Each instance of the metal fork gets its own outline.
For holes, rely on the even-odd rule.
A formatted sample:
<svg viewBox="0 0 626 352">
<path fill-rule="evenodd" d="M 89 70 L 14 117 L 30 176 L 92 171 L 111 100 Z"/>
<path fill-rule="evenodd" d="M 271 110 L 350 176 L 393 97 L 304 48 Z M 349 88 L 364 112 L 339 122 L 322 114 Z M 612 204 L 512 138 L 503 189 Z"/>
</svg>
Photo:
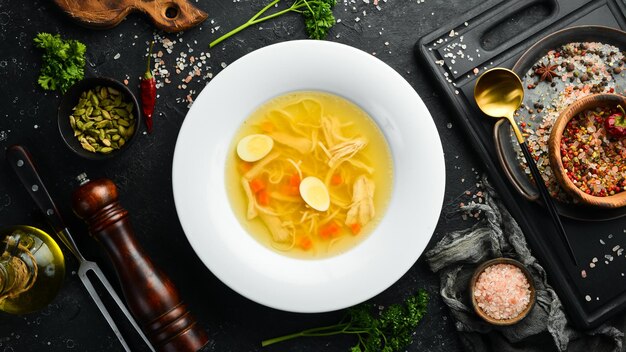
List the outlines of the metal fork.
<svg viewBox="0 0 626 352">
<path fill-rule="evenodd" d="M 47 190 L 41 179 L 27 150 L 23 146 L 16 145 L 8 148 L 6 154 L 7 160 L 18 177 L 55 231 L 62 242 L 79 261 L 78 276 L 83 284 L 126 351 L 132 352 L 106 307 L 100 298 L 87 273 L 92 271 L 136 331 L 151 350 L 155 351 L 153 347 L 96 263 L 86 260 L 78 248 L 69 230 L 63 221 L 56 205 Z"/>
</svg>

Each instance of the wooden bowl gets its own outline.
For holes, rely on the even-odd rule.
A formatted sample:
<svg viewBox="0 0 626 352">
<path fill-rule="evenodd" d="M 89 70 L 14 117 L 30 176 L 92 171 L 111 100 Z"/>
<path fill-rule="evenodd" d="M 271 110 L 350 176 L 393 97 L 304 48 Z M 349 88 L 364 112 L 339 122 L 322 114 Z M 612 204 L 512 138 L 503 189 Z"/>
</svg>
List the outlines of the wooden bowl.
<svg viewBox="0 0 626 352">
<path fill-rule="evenodd" d="M 486 261 L 477 267 L 470 281 L 470 291 L 472 305 L 476 313 L 485 321 L 494 325 L 505 326 L 516 324 L 528 315 L 534 305 L 536 296 L 533 278 L 530 273 L 522 263 L 510 258 L 496 258 Z M 479 307 L 474 295 L 475 285 L 480 274 L 488 267 L 497 264 L 510 264 L 519 268 L 525 276 L 529 284 L 530 296 L 529 302 L 525 309 L 516 317 L 509 319 L 496 319 L 488 315 Z"/>
<path fill-rule="evenodd" d="M 552 129 L 549 141 L 549 154 L 550 164 L 554 175 L 561 187 L 582 204 L 596 207 L 609 208 L 617 208 L 626 205 L 626 192 L 621 192 L 611 196 L 601 197 L 590 195 L 580 190 L 570 179 L 567 175 L 563 165 L 560 150 L 561 139 L 566 126 L 569 121 L 580 113 L 586 110 L 598 107 L 614 107 L 619 104 L 626 108 L 626 97 L 620 95 L 607 93 L 605 94 L 595 94 L 584 97 L 576 101 L 563 110 L 557 119 Z"/>
</svg>

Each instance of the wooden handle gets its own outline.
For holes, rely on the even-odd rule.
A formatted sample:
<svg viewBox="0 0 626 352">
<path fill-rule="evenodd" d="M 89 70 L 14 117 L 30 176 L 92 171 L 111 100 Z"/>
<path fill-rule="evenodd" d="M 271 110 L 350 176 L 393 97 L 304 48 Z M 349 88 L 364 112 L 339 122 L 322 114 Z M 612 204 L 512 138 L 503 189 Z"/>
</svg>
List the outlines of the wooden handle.
<svg viewBox="0 0 626 352">
<path fill-rule="evenodd" d="M 116 269 L 129 308 L 157 350 L 165 352 L 179 352 L 196 351 L 206 344 L 208 340 L 206 333 L 196 323 L 194 318 L 183 303 L 174 285 L 167 276 L 155 266 L 139 244 L 136 239 L 128 217 L 128 212 L 119 205 L 117 189 L 113 182 L 107 179 L 100 179 L 84 184 L 73 193 L 73 208 L 75 213 L 87 222 L 91 235 L 97 239 L 106 250 Z"/>
<path fill-rule="evenodd" d="M 118 0 L 114 1 L 86 0 L 77 1 L 73 0 L 53 0 L 69 17 L 87 27 L 101 29 L 111 28 L 119 24 L 130 12 L 138 10 L 147 14 L 158 28 L 168 32 L 176 32 L 189 29 L 204 21 L 208 16 L 205 12 L 197 8 L 186 0 Z"/>
<path fill-rule="evenodd" d="M 186 0 L 168 0 L 166 1 L 142 1 L 136 2 L 136 6 L 142 11 L 150 16 L 156 27 L 168 32 L 177 32 L 189 29 L 204 21 L 208 16 L 205 12 L 197 8 Z"/>
</svg>

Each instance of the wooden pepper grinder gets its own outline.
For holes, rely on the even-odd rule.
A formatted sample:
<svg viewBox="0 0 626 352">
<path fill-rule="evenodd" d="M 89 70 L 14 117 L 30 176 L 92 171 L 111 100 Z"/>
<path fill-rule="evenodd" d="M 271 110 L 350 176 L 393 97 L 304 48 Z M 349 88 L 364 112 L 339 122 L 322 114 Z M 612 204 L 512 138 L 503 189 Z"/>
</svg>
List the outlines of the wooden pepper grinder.
<svg viewBox="0 0 626 352">
<path fill-rule="evenodd" d="M 189 352 L 198 350 L 208 342 L 208 336 L 196 323 L 195 319 L 181 300 L 175 287 L 168 277 L 155 266 L 136 240 L 128 215 L 128 211 L 121 207 L 118 201 L 118 191 L 114 183 L 108 179 L 89 181 L 84 173 L 76 177 L 81 186 L 72 194 L 73 211 L 88 224 L 90 233 L 106 250 L 115 267 L 127 303 L 131 311 L 156 349 L 163 352 Z"/>
</svg>

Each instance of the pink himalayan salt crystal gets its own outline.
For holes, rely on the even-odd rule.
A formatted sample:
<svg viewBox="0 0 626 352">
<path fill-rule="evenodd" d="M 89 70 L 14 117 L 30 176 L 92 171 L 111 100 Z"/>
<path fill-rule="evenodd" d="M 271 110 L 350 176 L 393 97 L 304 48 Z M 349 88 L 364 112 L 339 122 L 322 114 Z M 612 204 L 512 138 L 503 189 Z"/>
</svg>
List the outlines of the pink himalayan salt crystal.
<svg viewBox="0 0 626 352">
<path fill-rule="evenodd" d="M 509 264 L 496 264 L 488 267 L 479 275 L 474 287 L 474 294 L 478 307 L 489 316 L 498 320 L 505 320 L 517 317 L 529 304 L 531 295 L 530 286 L 523 272 L 516 266 Z"/>
</svg>

